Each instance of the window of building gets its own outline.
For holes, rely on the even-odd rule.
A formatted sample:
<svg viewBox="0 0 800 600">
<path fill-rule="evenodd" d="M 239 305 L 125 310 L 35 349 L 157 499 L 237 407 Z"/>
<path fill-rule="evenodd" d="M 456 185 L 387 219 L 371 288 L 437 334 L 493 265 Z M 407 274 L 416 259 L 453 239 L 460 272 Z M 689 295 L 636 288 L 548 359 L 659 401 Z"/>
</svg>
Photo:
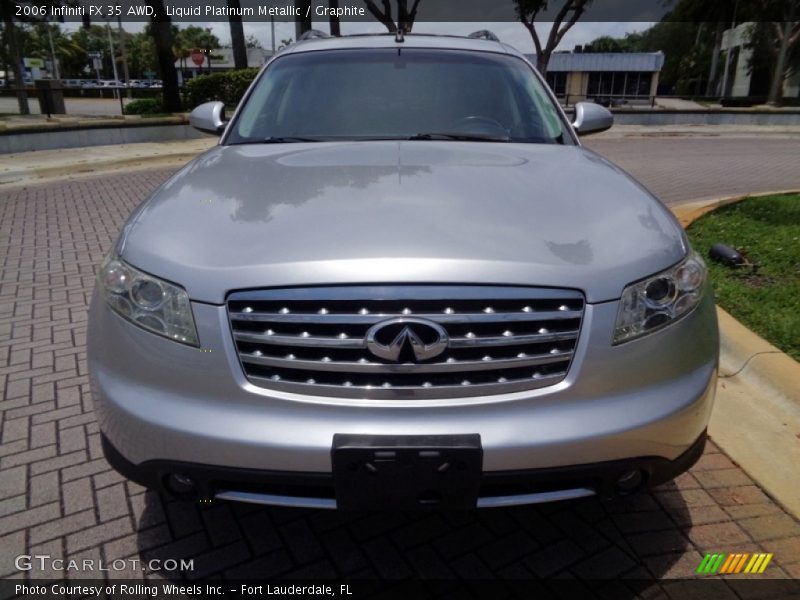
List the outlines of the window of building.
<svg viewBox="0 0 800 600">
<path fill-rule="evenodd" d="M 546 73 L 546 81 L 556 96 L 566 96 L 567 76 L 567 72 L 551 72 Z"/>
<path fill-rule="evenodd" d="M 590 72 L 587 91 L 590 97 L 604 97 L 608 96 L 625 97 L 649 96 L 652 77 L 652 73 L 646 72 Z"/>
</svg>

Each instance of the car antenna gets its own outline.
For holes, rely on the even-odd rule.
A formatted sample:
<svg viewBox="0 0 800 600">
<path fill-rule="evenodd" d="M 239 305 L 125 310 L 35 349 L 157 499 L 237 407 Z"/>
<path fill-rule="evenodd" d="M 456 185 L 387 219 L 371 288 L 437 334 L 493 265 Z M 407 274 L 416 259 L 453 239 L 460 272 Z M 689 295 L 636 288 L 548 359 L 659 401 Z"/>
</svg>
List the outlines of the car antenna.
<svg viewBox="0 0 800 600">
<path fill-rule="evenodd" d="M 403 43 L 404 41 L 405 30 L 402 27 L 398 27 L 396 31 L 395 40 L 396 43 Z"/>
</svg>

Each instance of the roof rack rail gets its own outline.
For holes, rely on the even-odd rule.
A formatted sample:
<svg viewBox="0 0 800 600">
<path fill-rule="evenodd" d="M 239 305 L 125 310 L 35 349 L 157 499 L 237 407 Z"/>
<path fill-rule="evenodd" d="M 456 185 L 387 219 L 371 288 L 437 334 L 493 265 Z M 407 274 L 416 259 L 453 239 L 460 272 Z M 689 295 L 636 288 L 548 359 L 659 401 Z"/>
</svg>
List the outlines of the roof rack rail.
<svg viewBox="0 0 800 600">
<path fill-rule="evenodd" d="M 305 32 L 297 38 L 297 42 L 301 41 L 320 38 L 328 38 L 332 36 L 322 31 L 314 29 L 312 29 Z"/>
<path fill-rule="evenodd" d="M 497 42 L 501 41 L 499 39 L 491 30 L 482 30 L 476 31 L 468 35 L 468 38 L 483 39 Z"/>
</svg>

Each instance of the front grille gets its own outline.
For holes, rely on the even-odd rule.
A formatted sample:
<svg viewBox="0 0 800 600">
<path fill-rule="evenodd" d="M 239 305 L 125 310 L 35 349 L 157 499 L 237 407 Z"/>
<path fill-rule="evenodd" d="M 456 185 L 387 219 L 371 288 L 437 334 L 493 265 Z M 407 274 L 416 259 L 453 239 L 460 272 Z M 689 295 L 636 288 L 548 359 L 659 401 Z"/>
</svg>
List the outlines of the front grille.
<svg viewBox="0 0 800 600">
<path fill-rule="evenodd" d="M 418 286 L 358 286 L 273 289 L 232 293 L 228 299 L 228 312 L 235 343 L 244 373 L 253 384 L 266 388 L 308 395 L 373 399 L 421 399 L 471 397 L 534 389 L 556 384 L 566 376 L 578 338 L 584 307 L 583 295 L 578 291 L 520 287 L 422 285 Z M 393 359 L 376 356 L 367 346 L 367 332 L 377 324 L 400 318 L 406 320 L 385 329 L 390 338 L 407 326 L 427 345 L 426 335 L 443 329 L 449 339 L 445 351 L 428 359 L 418 359 L 409 343 L 402 344 L 401 354 Z M 431 322 L 439 326 L 432 329 L 424 324 Z"/>
</svg>

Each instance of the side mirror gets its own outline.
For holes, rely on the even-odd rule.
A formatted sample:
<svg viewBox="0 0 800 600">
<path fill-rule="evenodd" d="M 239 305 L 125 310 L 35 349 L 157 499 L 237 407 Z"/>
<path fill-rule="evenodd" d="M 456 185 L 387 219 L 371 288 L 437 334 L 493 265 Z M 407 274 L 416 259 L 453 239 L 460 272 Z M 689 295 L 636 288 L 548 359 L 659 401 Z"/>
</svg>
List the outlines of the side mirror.
<svg viewBox="0 0 800 600">
<path fill-rule="evenodd" d="M 586 135 L 607 130 L 613 125 L 613 115 L 609 110 L 593 102 L 580 102 L 575 105 L 575 119 L 572 125 L 578 135 Z"/>
<path fill-rule="evenodd" d="M 224 110 L 224 103 L 219 101 L 211 101 L 198 106 L 190 113 L 190 125 L 203 132 L 219 135 L 223 132 L 226 125 Z"/>
</svg>

